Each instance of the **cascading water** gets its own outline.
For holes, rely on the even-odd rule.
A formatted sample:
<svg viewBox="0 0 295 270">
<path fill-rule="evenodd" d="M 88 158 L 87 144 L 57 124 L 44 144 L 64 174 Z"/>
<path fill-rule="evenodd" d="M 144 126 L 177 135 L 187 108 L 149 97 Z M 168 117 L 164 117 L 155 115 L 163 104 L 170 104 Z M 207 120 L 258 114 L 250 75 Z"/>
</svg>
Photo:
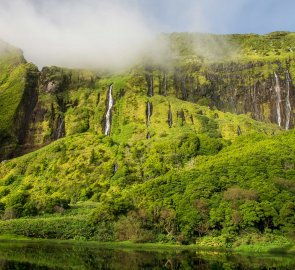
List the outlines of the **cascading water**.
<svg viewBox="0 0 295 270">
<path fill-rule="evenodd" d="M 179 117 L 181 120 L 181 126 L 183 126 L 185 122 L 185 114 L 183 109 L 182 108 L 180 112 L 177 111 L 177 119 Z"/>
<path fill-rule="evenodd" d="M 147 84 L 148 86 L 148 90 L 147 94 L 150 98 L 151 97 L 154 95 L 154 87 L 153 78 L 153 74 L 150 74 L 146 75 Z"/>
<path fill-rule="evenodd" d="M 181 81 L 181 86 L 182 98 L 183 100 L 187 100 L 188 98 L 188 93 L 186 87 L 186 83 L 185 78 L 182 78 Z"/>
<path fill-rule="evenodd" d="M 146 104 L 146 122 L 147 128 L 150 124 L 150 120 L 152 113 L 153 108 L 152 103 L 148 101 Z"/>
<path fill-rule="evenodd" d="M 113 102 L 112 91 L 113 85 L 111 84 L 109 88 L 108 95 L 108 104 L 107 111 L 105 117 L 105 130 L 104 134 L 108 136 L 110 135 L 111 123 L 111 111 L 113 106 Z"/>
<path fill-rule="evenodd" d="M 64 131 L 63 133 L 64 127 L 64 119 L 61 119 L 61 120 L 58 126 L 57 131 L 57 139 L 62 138 L 60 137 L 64 137 L 63 136 Z"/>
<path fill-rule="evenodd" d="M 275 78 L 275 84 L 276 100 L 276 104 L 277 118 L 277 122 L 280 127 L 281 125 L 281 110 L 280 106 L 281 102 L 281 89 L 280 87 L 278 75 L 275 73 L 274 72 Z"/>
<path fill-rule="evenodd" d="M 60 115 L 57 120 L 56 127 L 55 132 L 54 130 L 53 139 L 55 140 L 59 139 L 65 136 L 65 124 L 64 120 Z"/>
<path fill-rule="evenodd" d="M 290 96 L 290 85 L 291 81 L 289 72 L 287 70 L 286 75 L 286 86 L 287 90 L 286 97 L 286 118 L 285 129 L 288 130 L 289 130 L 290 126 L 290 120 L 292 108 L 291 109 Z"/>
<path fill-rule="evenodd" d="M 117 162 L 116 164 L 115 162 L 114 166 L 114 170 L 113 170 L 115 174 L 117 172 L 119 167 Z"/>
<path fill-rule="evenodd" d="M 258 119 L 262 120 L 260 114 L 260 112 L 257 100 L 256 88 L 256 84 L 254 84 L 253 89 L 253 95 L 252 102 L 254 105 L 254 112 Z"/>
<path fill-rule="evenodd" d="M 172 113 L 171 106 L 169 103 L 168 116 L 168 122 L 169 128 L 171 128 L 173 123 L 172 117 Z"/>
</svg>

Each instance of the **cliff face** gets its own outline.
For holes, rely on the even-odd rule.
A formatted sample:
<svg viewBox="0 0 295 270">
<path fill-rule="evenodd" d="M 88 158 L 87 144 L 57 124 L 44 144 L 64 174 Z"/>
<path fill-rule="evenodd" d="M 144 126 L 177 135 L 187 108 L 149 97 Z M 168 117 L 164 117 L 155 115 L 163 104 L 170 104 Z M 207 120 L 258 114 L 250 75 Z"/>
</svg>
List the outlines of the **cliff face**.
<svg viewBox="0 0 295 270">
<path fill-rule="evenodd" d="M 79 99 L 74 100 L 70 99 L 70 92 L 84 87 L 88 89 L 93 88 L 94 83 L 94 79 L 91 72 L 86 72 L 75 70 L 71 70 L 54 67 L 44 67 L 40 73 L 38 87 L 38 101 L 35 105 L 30 116 L 28 130 L 23 142 L 22 151 L 30 151 L 43 146 L 66 135 L 65 119 L 65 115 L 67 111 L 76 107 L 79 103 Z M 67 120 L 69 126 L 71 121 L 72 120 Z"/>
<path fill-rule="evenodd" d="M 113 84 L 114 105 L 111 112 L 111 136 L 120 140 L 127 140 L 127 135 L 134 139 L 147 139 L 167 133 L 172 128 L 178 127 L 180 131 L 188 128 L 197 132 L 207 132 L 212 117 L 220 117 L 214 110 L 239 114 L 246 114 L 259 121 L 276 124 L 282 129 L 292 129 L 295 124 L 295 91 L 292 79 L 295 75 L 294 55 L 291 41 L 295 40 L 294 34 L 276 33 L 264 37 L 255 35 L 242 36 L 231 36 L 231 40 L 227 40 L 227 47 L 231 48 L 233 40 L 240 48 L 238 56 L 232 57 L 227 48 L 222 57 L 211 59 L 198 54 L 193 48 L 193 35 L 171 34 L 169 42 L 178 56 L 168 63 L 162 62 L 158 64 L 144 63 L 120 75 L 100 75 L 96 72 L 55 67 L 45 67 L 39 72 L 33 64 L 27 64 L 20 51 L 8 45 L 2 46 L 2 53 L 0 57 L 0 148 L 0 160 L 21 155 L 39 148 L 62 137 L 87 131 L 97 134 L 103 134 L 105 129 L 109 85 Z M 213 136 L 229 137 L 225 130 L 239 134 L 248 128 L 247 123 L 243 126 L 233 123 L 223 127 L 219 122 L 214 129 Z M 205 106 L 211 110 L 196 110 L 194 104 Z M 207 39 L 198 37 L 202 46 L 206 47 Z M 224 37 L 214 36 L 217 40 L 221 38 L 224 43 Z"/>
<path fill-rule="evenodd" d="M 36 104 L 38 96 L 37 91 L 38 73 L 38 69 L 33 65 L 27 64 L 22 68 L 24 68 L 21 77 L 22 83 L 17 90 L 17 98 L 14 94 L 16 93 L 14 90 L 15 89 L 7 88 L 2 91 L 3 96 L 14 98 L 18 100 L 12 102 L 16 104 L 12 104 L 10 108 L 3 108 L 3 113 L 9 115 L 9 121 L 8 125 L 1 130 L 0 135 L 1 138 L 0 143 L 0 159 L 8 159 L 20 154 L 19 149 L 19 145 L 22 145 L 24 143 L 26 136 L 29 136 L 28 131 L 28 127 L 30 118 L 33 110 Z M 16 82 L 10 82 L 13 84 Z"/>
<path fill-rule="evenodd" d="M 293 64 L 293 60 L 289 60 L 283 64 L 280 60 L 272 63 L 265 63 L 261 62 L 255 63 L 227 63 L 198 66 L 189 71 L 177 69 L 169 73 L 159 70 L 153 71 L 150 76 L 158 81 L 153 83 L 159 92 L 156 94 L 169 95 L 174 95 L 180 99 L 214 107 L 225 112 L 230 112 L 238 114 L 250 114 L 252 118 L 261 121 L 274 123 L 287 130 L 294 127 L 294 111 L 295 103 L 294 88 L 290 72 L 290 68 Z M 146 85 L 150 86 L 148 80 Z"/>
<path fill-rule="evenodd" d="M 26 136 L 30 116 L 37 100 L 37 86 L 39 73 L 37 68 L 32 64 L 28 64 L 23 57 L 22 52 L 5 43 L 0 43 L 0 106 L 0 158 L 1 160 L 13 157 L 17 151 L 18 145 L 23 143 Z"/>
</svg>

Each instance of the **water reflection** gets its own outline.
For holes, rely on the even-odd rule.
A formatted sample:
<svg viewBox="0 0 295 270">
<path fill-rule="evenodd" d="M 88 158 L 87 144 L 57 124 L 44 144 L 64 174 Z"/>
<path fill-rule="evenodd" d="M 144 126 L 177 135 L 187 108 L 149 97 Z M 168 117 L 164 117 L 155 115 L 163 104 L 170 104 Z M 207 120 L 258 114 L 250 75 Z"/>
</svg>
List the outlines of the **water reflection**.
<svg viewBox="0 0 295 270">
<path fill-rule="evenodd" d="M 0 269 L 105 269 L 103 270 L 112 269 L 128 270 L 147 269 L 201 269 L 199 270 L 212 269 L 216 270 L 225 269 L 229 270 L 234 269 L 283 269 L 281 270 L 295 269 L 295 258 L 286 256 L 273 256 L 269 255 L 259 256 L 246 256 L 221 253 L 215 253 L 188 251 L 148 251 L 125 249 L 107 249 L 96 246 L 90 246 L 55 244 L 49 244 L 43 243 L 39 244 L 33 243 L 0 243 Z"/>
</svg>

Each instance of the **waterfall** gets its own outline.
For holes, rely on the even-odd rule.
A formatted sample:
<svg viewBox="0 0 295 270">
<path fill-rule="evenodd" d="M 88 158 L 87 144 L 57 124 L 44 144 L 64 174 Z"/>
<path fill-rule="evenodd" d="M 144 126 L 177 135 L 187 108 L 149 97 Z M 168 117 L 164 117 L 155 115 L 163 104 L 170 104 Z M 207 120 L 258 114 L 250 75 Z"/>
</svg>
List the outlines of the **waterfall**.
<svg viewBox="0 0 295 270">
<path fill-rule="evenodd" d="M 63 138 L 64 121 L 64 118 L 63 120 L 62 118 L 58 126 L 57 131 L 57 139 L 61 138 L 62 136 Z"/>
<path fill-rule="evenodd" d="M 257 100 L 256 89 L 257 91 L 256 87 L 256 83 L 254 83 L 253 88 L 253 101 L 252 101 L 254 104 L 254 112 L 256 119 L 262 120 L 261 117 L 261 116 Z"/>
<path fill-rule="evenodd" d="M 183 100 L 187 100 L 188 99 L 188 95 L 186 87 L 186 83 L 185 78 L 182 78 L 181 81 L 181 86 L 182 98 Z"/>
<path fill-rule="evenodd" d="M 290 126 L 290 120 L 292 108 L 291 109 L 290 96 L 290 83 L 291 81 L 289 72 L 287 70 L 286 75 L 286 84 L 287 88 L 286 101 L 286 120 L 285 129 L 288 130 L 289 130 Z"/>
<path fill-rule="evenodd" d="M 154 95 L 154 90 L 153 92 L 154 88 L 153 81 L 153 76 L 152 74 L 148 74 L 147 76 L 146 74 L 146 79 L 148 87 L 148 91 L 147 94 L 150 98 L 151 97 Z"/>
<path fill-rule="evenodd" d="M 108 95 L 108 105 L 106 114 L 105 119 L 105 133 L 103 134 L 107 135 L 110 135 L 111 123 L 111 111 L 113 106 L 113 102 L 112 91 L 113 85 L 111 84 L 109 88 Z"/>
<path fill-rule="evenodd" d="M 146 104 L 146 122 L 147 128 L 150 124 L 150 120 L 152 113 L 153 108 L 152 103 L 148 101 Z"/>
<path fill-rule="evenodd" d="M 182 108 L 180 112 L 177 111 L 177 119 L 179 117 L 181 120 L 181 126 L 183 126 L 185 121 L 185 114 L 183 109 Z"/>
<path fill-rule="evenodd" d="M 276 100 L 276 104 L 277 118 L 277 122 L 280 127 L 281 125 L 281 110 L 280 106 L 281 102 L 281 89 L 280 87 L 278 75 L 275 73 L 274 72 L 275 78 L 275 84 Z"/>
<path fill-rule="evenodd" d="M 54 130 L 54 134 L 53 136 L 55 140 L 59 139 L 63 137 L 64 137 L 65 133 L 65 124 L 64 120 L 60 115 L 57 120 L 56 127 L 55 132 Z"/>
<path fill-rule="evenodd" d="M 172 114 L 171 105 L 169 102 L 168 116 L 168 122 L 169 128 L 171 128 L 173 123 L 172 118 Z"/>
<path fill-rule="evenodd" d="M 153 90 L 154 87 L 153 82 L 153 75 L 150 75 L 150 96 L 153 96 L 154 95 Z"/>
<path fill-rule="evenodd" d="M 115 174 L 117 172 L 119 167 L 117 162 L 116 164 L 115 162 L 114 166 L 114 170 L 113 170 Z"/>
</svg>

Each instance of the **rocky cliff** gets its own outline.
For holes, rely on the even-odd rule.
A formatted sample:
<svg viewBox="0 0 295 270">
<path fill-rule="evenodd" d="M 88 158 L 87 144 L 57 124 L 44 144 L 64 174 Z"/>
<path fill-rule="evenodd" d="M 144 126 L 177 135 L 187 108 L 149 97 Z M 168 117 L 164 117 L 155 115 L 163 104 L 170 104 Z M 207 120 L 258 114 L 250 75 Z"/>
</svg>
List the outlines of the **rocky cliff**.
<svg viewBox="0 0 295 270">
<path fill-rule="evenodd" d="M 294 56 L 292 48 L 295 38 L 293 33 L 278 32 L 264 36 L 252 35 L 238 35 L 226 36 L 177 34 L 167 35 L 174 54 L 170 59 L 169 64 L 162 62 L 152 64 L 148 62 L 140 63 L 137 67 L 118 75 L 105 74 L 93 71 L 68 69 L 56 67 L 45 67 L 39 72 L 33 64 L 27 64 L 20 51 L 6 44 L 6 48 L 1 55 L 0 67 L 2 76 L 0 82 L 2 125 L 0 131 L 1 160 L 24 154 L 65 136 L 88 131 L 100 134 L 104 133 L 109 84 L 113 84 L 114 99 L 112 135 L 118 135 L 133 123 L 133 138 L 136 129 L 143 139 L 163 133 L 156 123 L 161 122 L 171 128 L 179 123 L 190 125 L 190 128 L 196 128 L 196 112 L 186 109 L 184 103 L 173 104 L 170 98 L 176 98 L 180 100 L 235 114 L 247 114 L 256 120 L 276 124 L 282 129 L 294 128 L 295 120 L 294 114 L 295 98 L 293 79 L 295 73 Z M 210 46 L 206 50 L 217 51 L 217 55 L 207 55 L 195 48 Z M 212 40 L 214 36 L 214 47 L 210 48 Z M 223 50 L 217 49 L 216 44 L 221 46 Z M 162 100 L 153 103 L 153 98 Z M 218 130 L 220 136 L 227 136 Z M 235 130 L 242 128 L 235 126 Z M 159 109 L 157 113 L 156 104 Z"/>
<path fill-rule="evenodd" d="M 252 118 L 261 121 L 274 123 L 287 130 L 294 126 L 294 109 L 295 103 L 293 82 L 290 73 L 290 66 L 294 65 L 292 58 L 287 61 L 263 62 L 254 63 L 250 62 L 246 64 L 235 62 L 196 66 L 187 71 L 176 67 L 172 72 L 156 70 L 149 74 L 146 86 L 151 87 L 149 81 L 153 78 L 157 94 L 164 95 L 174 95 L 178 98 L 184 100 L 210 106 L 226 112 L 230 112 L 238 114 L 250 114 Z"/>
<path fill-rule="evenodd" d="M 31 115 L 38 98 L 37 88 L 39 73 L 38 69 L 32 64 L 26 63 L 21 51 L 14 48 L 5 43 L 0 43 L 0 113 L 0 159 L 5 159 L 13 157 L 14 153 L 17 153 L 18 146 L 24 143 L 27 133 Z"/>
</svg>

